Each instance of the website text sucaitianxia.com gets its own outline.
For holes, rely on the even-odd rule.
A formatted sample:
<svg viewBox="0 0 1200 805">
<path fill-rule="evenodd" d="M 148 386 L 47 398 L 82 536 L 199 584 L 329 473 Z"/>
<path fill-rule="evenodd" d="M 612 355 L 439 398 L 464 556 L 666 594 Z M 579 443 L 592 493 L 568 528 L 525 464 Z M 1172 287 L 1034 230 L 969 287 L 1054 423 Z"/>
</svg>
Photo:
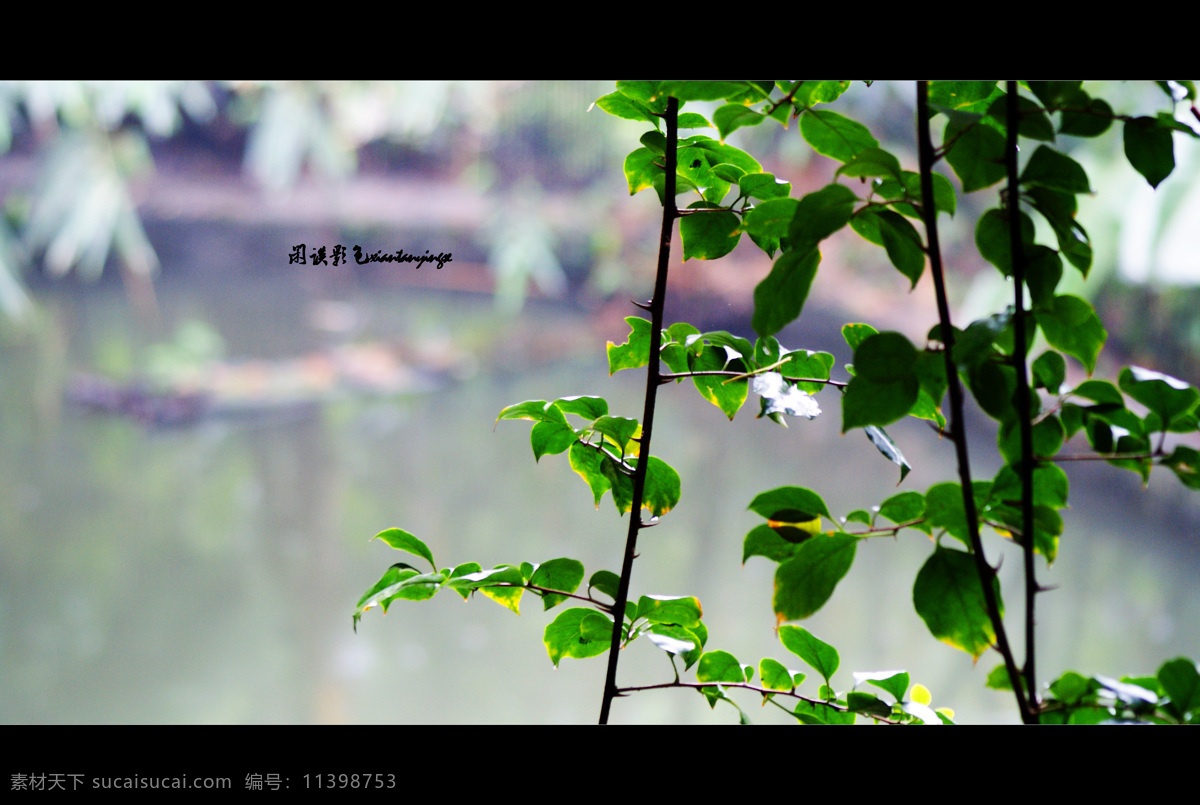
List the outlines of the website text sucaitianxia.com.
<svg viewBox="0 0 1200 805">
<path fill-rule="evenodd" d="M 148 776 L 90 777 L 83 774 L 57 773 L 37 774 L 17 774 L 10 777 L 10 790 L 17 791 L 25 790 L 33 791 L 102 789 L 232 789 L 232 779 L 225 777 L 170 777 Z"/>
</svg>

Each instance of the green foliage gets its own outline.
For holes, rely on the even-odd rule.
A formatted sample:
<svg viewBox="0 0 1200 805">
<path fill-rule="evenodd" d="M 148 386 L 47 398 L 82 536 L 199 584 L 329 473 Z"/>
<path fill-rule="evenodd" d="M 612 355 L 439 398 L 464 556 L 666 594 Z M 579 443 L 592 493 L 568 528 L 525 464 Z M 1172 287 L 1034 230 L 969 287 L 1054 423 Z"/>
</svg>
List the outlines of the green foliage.
<svg viewBox="0 0 1200 805">
<path fill-rule="evenodd" d="M 851 691 L 835 690 L 839 651 L 796 623 L 823 609 L 872 537 L 918 532 L 931 540 L 931 552 L 913 582 L 913 606 L 934 638 L 978 660 L 993 649 L 1003 658 L 984 684 L 1011 692 L 1026 723 L 1193 722 L 1200 711 L 1200 673 L 1189 659 L 1170 660 L 1152 677 L 1087 677 L 1068 671 L 1043 690 L 1037 685 L 1033 638 L 1038 555 L 1049 565 L 1059 555 L 1070 479 L 1057 462 L 1064 445 L 1082 432 L 1094 453 L 1072 453 L 1072 460 L 1101 460 L 1148 478 L 1153 466 L 1167 466 L 1187 488 L 1200 488 L 1200 451 L 1181 443 L 1166 453 L 1165 436 L 1200 432 L 1200 391 L 1177 378 L 1134 366 L 1121 370 L 1117 383 L 1090 379 L 1069 389 L 1068 356 L 1092 375 L 1107 334 L 1093 307 L 1082 298 L 1058 292 L 1064 260 L 1086 276 L 1093 259 L 1088 233 L 1075 219 L 1077 194 L 1094 192 L 1083 166 L 1055 146 L 1058 135 L 1099 136 L 1120 118 L 1129 162 L 1155 187 L 1172 171 L 1172 133 L 1197 134 L 1170 116 L 1122 118 L 1075 82 L 991 82 L 939 82 L 918 85 L 919 170 L 909 171 L 859 122 L 820 106 L 846 93 L 850 82 L 623 82 L 596 104 L 611 115 L 652 124 L 623 165 L 631 194 L 653 186 L 663 204 L 664 228 L 679 220 L 684 259 L 718 259 L 737 247 L 743 234 L 774 263 L 753 294 L 755 339 L 664 321 L 661 293 L 647 306 L 652 318 L 629 317 L 626 340 L 606 346 L 610 370 L 647 369 L 646 422 L 612 414 L 599 396 L 519 402 L 502 410 L 497 419 L 530 419 L 534 459 L 566 452 L 570 468 L 584 479 L 596 505 L 610 491 L 619 515 L 630 514 L 623 572 L 595 571 L 581 594 L 584 566 L 569 558 L 484 569 L 474 562 L 438 572 L 425 543 L 397 528 L 377 535 L 387 545 L 425 559 L 436 571 L 426 574 L 399 562 L 365 593 L 353 616 L 400 599 L 422 601 L 446 586 L 466 597 L 477 591 L 515 612 L 525 591 L 540 596 L 546 610 L 572 598 L 584 604 L 561 612 L 544 631 L 550 661 L 598 656 L 647 636 L 672 665 L 674 682 L 620 688 L 614 683 L 620 651 L 611 651 L 601 721 L 615 697 L 651 687 L 691 687 L 713 707 L 724 701 L 749 720 L 729 694 L 738 689 L 754 691 L 801 723 L 952 723 L 952 711 L 930 709 L 930 693 L 901 670 L 856 672 Z M 822 411 L 812 396 L 832 386 L 841 392 L 842 433 L 858 427 L 905 481 L 911 466 L 883 427 L 910 416 L 928 421 L 954 447 L 959 479 L 894 494 L 872 509 L 858 508 L 837 519 L 817 491 L 786 485 L 755 496 L 748 509 L 763 519 L 743 539 L 742 562 L 758 556 L 776 563 L 773 607 L 781 645 L 815 671 L 821 682 L 814 694 L 798 692 L 807 677 L 770 656 L 748 665 L 725 650 L 708 650 L 703 608 L 695 597 L 630 596 L 629 583 L 638 532 L 667 516 L 682 499 L 682 478 L 649 448 L 656 388 L 686 381 L 731 420 L 753 393 L 759 396 L 759 418 L 817 417 Z M 818 270 L 823 241 L 848 228 L 878 247 L 913 289 L 929 263 L 940 313 L 923 345 L 864 323 L 848 323 L 841 332 L 853 355 L 846 382 L 832 379 L 832 354 L 782 347 L 776 336 L 801 314 Z M 931 168 L 945 158 L 965 194 L 1005 183 L 998 204 L 974 222 L 979 254 L 1014 282 L 1014 300 L 1006 309 L 957 328 L 950 320 L 936 231 L 939 215 L 960 209 L 954 185 Z M 751 155 L 723 141 L 739 129 L 799 117 L 800 136 L 819 154 L 840 164 L 833 183 L 797 198 Z M 983 541 L 984 533 L 1015 542 L 1023 554 L 1027 642 L 1021 666 L 1008 639 L 1000 582 Z M 997 424 L 996 442 L 1005 463 L 991 480 L 972 480 L 963 424 L 963 387 Z M 679 138 L 678 129 L 708 124 L 702 116 L 678 111 L 688 101 L 723 102 L 710 117 L 722 140 L 700 135 Z M 934 147 L 930 117 L 945 116 L 941 145 Z M 1045 220 L 1055 244 L 1038 243 L 1037 215 Z M 695 671 L 695 682 L 682 681 L 675 659 Z M 1039 330 L 1051 348 L 1030 356 Z M 1016 145 L 1022 137 L 1039 143 L 1023 149 L 1020 171 Z M 667 189 L 689 200 L 681 210 Z"/>
</svg>

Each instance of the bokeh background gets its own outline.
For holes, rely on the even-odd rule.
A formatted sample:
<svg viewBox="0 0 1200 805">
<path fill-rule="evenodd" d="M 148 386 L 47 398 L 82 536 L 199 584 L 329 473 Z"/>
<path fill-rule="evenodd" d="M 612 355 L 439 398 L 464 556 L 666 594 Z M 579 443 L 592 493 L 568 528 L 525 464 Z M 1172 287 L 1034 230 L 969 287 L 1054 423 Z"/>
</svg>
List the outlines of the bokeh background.
<svg viewBox="0 0 1200 805">
<path fill-rule="evenodd" d="M 555 672 L 540 642 L 549 615 L 529 596 L 519 618 L 481 596 L 465 603 L 452 593 L 367 614 L 354 634 L 350 616 L 359 597 L 398 556 L 370 536 L 397 525 L 428 542 L 440 566 L 579 558 L 590 572 L 618 568 L 626 526 L 606 498 L 598 510 L 562 455 L 532 462 L 526 422 L 495 422 L 501 407 L 523 400 L 597 393 L 619 414 L 640 417 L 643 376 L 628 371 L 608 378 L 604 342 L 625 340 L 631 299 L 649 295 L 659 222 L 654 195 L 628 196 L 620 164 L 645 127 L 588 108 L 612 82 L 0 82 L 0 721 L 11 724 L 588 723 L 598 716 L 605 660 L 567 661 Z M 758 519 L 745 509 L 755 494 L 783 484 L 813 487 L 839 515 L 897 492 L 895 469 L 856 431 L 842 438 L 835 392 L 817 397 L 827 415 L 782 429 L 747 408 L 732 422 L 684 385 L 661 394 L 655 450 L 681 473 L 681 506 L 642 539 L 634 592 L 700 596 L 711 642 L 749 663 L 769 655 L 802 667 L 776 640 L 770 603 L 774 565 L 760 558 L 741 565 L 742 539 Z M 1200 656 L 1200 499 L 1159 470 L 1146 488 L 1129 472 L 1083 463 L 1069 465 L 1072 507 L 1056 564 L 1038 575 L 1059 589 L 1039 598 L 1039 675 L 1151 673 L 1173 656 Z M 1099 192 L 1080 203 L 1098 257 L 1089 282 L 1069 287 L 1093 300 L 1111 333 L 1098 377 L 1134 362 L 1200 384 L 1200 150 L 1176 134 L 1176 171 L 1156 193 L 1125 162 L 1116 128 L 1097 140 L 1065 143 Z M 905 668 L 964 723 L 1017 721 L 1010 696 L 983 687 L 995 654 L 978 663 L 931 638 L 911 606 L 911 582 L 931 547 L 921 534 L 865 544 L 828 606 L 804 625 L 841 651 L 840 690 L 852 686 L 850 672 Z M 936 317 L 927 276 L 899 307 L 905 284 L 880 251 L 848 235 L 831 240 L 805 314 L 779 336 L 786 348 L 826 349 L 848 362 L 839 326 L 857 320 L 922 339 Z M 751 294 L 771 263 L 747 242 L 721 262 L 680 264 L 676 241 L 667 318 L 750 336 Z M 943 235 L 959 322 L 997 309 L 1010 291 L 972 252 L 974 216 L 996 203 L 995 188 L 966 197 Z M 911 83 L 856 85 L 833 108 L 867 124 L 908 167 L 916 164 Z M 768 124 L 731 135 L 800 196 L 832 180 L 833 165 L 810 151 L 795 129 Z M 735 722 L 732 708 L 711 710 L 699 694 L 647 692 L 616 703 L 614 722 Z M 902 422 L 888 429 L 915 469 L 899 488 L 920 490 L 955 475 L 951 448 L 920 425 Z M 1090 85 L 1120 113 L 1155 114 L 1171 104 L 1152 81 Z M 446 265 L 313 263 L 314 249 L 453 254 Z M 622 683 L 667 681 L 671 667 L 649 641 L 638 641 L 621 660 Z M 976 477 L 987 478 L 1000 467 L 989 420 L 971 415 Z M 988 550 L 1003 553 L 1009 617 L 1020 617 L 1019 556 L 993 539 Z M 753 720 L 788 721 L 750 696 L 737 697 Z"/>
</svg>

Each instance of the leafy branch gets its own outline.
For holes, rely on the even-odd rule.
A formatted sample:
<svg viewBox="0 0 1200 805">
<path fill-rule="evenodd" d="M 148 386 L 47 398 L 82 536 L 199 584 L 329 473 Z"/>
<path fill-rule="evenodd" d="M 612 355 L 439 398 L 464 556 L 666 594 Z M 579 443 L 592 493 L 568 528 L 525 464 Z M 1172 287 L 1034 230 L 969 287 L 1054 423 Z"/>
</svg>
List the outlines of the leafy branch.
<svg viewBox="0 0 1200 805">
<path fill-rule="evenodd" d="M 598 570 L 582 596 L 583 566 L 571 558 L 483 569 L 474 563 L 424 574 L 399 562 L 361 599 L 355 615 L 398 599 L 422 600 L 447 587 L 466 597 L 477 591 L 515 612 L 525 589 L 539 595 L 547 609 L 570 599 L 589 605 L 565 610 L 545 629 L 544 642 L 552 663 L 609 653 L 600 722 L 608 722 L 613 699 L 642 691 L 673 688 L 700 690 L 714 708 L 729 688 L 797 700 L 791 715 L 806 723 L 851 723 L 859 716 L 887 723 L 942 723 L 951 717 L 928 709 L 928 694 L 900 671 L 855 673 L 856 689 L 842 697 L 830 683 L 840 661 L 835 649 L 795 623 L 823 609 L 853 565 L 860 543 L 910 528 L 928 535 L 934 548 L 914 580 L 913 606 L 935 638 L 977 658 L 994 647 L 1003 659 L 986 684 L 1012 691 L 1023 722 L 1194 721 L 1200 712 L 1200 673 L 1189 659 L 1172 660 L 1153 678 L 1086 678 L 1068 671 L 1041 691 L 1037 685 L 1034 603 L 1043 586 L 1035 573 L 1036 554 L 1050 564 L 1057 558 L 1069 483 L 1058 462 L 1102 460 L 1147 479 L 1153 465 L 1166 467 L 1187 487 L 1200 490 L 1200 450 L 1183 444 L 1166 453 L 1166 434 L 1200 432 L 1200 391 L 1176 378 L 1136 366 L 1121 370 L 1116 383 L 1090 378 L 1106 334 L 1092 306 L 1081 298 L 1056 293 L 1065 261 L 1086 275 L 1093 258 L 1086 230 L 1075 218 L 1075 195 L 1092 191 L 1082 166 L 1049 146 L 1039 145 L 1018 171 L 1018 137 L 1053 141 L 1050 113 L 1062 115 L 1056 133 L 1097 137 L 1107 104 L 1084 93 L 1079 82 L 919 82 L 917 86 L 918 171 L 906 171 L 865 126 L 825 107 L 848 89 L 850 82 L 617 82 L 617 91 L 596 101 L 608 113 L 653 125 L 623 164 L 630 194 L 653 187 L 663 207 L 654 295 L 634 304 L 651 318 L 628 317 L 629 337 L 606 348 L 610 372 L 646 368 L 642 421 L 610 415 L 603 397 L 524 401 L 501 410 L 499 419 L 530 419 L 533 457 L 564 453 L 599 505 L 605 493 L 629 520 L 620 574 Z M 756 671 L 724 651 L 709 649 L 700 601 L 691 597 L 629 595 L 638 534 L 679 504 L 679 473 L 649 452 L 657 388 L 684 379 L 731 420 L 754 392 L 762 416 L 786 426 L 785 416 L 813 419 L 823 413 L 813 396 L 832 385 L 839 390 L 843 433 L 858 427 L 904 479 L 912 467 L 884 427 L 913 416 L 953 444 L 958 480 L 898 494 L 836 520 L 817 491 L 785 485 L 758 494 L 748 508 L 763 520 L 744 537 L 742 562 L 757 556 L 777 563 L 772 604 L 780 641 L 824 679 L 816 698 L 796 692 L 805 677 L 766 657 Z M 922 349 L 899 334 L 852 321 L 841 332 L 853 355 L 849 382 L 831 380 L 832 353 L 783 349 L 775 335 L 800 315 L 822 260 L 821 243 L 847 226 L 883 251 L 914 289 L 929 263 L 939 315 Z M 754 289 L 754 341 L 723 331 L 703 332 L 684 321 L 665 325 L 663 311 L 674 221 L 679 220 L 684 259 L 720 259 L 746 237 L 774 262 L 769 275 Z M 938 216 L 957 212 L 956 189 L 932 167 L 944 158 L 968 193 L 1004 182 L 1000 207 L 984 212 L 975 226 L 980 255 L 1015 282 L 1012 305 L 958 330 L 952 322 L 938 230 Z M 702 134 L 679 138 L 679 129 L 714 126 L 722 136 L 772 119 L 785 126 L 794 111 L 802 138 L 819 154 L 841 163 L 831 184 L 798 198 L 747 152 Z M 1023 552 L 1025 661 L 1019 667 L 1007 636 L 997 570 L 988 562 L 981 532 L 986 525 Z M 1153 187 L 1169 174 L 1171 132 L 1196 133 L 1163 117 L 1124 119 L 1126 156 Z M 992 480 L 973 479 L 964 422 L 966 392 L 998 423 L 997 442 L 1005 464 Z M 675 675 L 671 682 L 617 685 L 620 650 L 643 636 L 669 656 Z M 435 565 L 424 544 L 397 528 L 378 537 Z M 1059 248 L 1036 244 L 1034 224 L 1022 205 L 1048 222 Z M 1090 379 L 1065 391 L 1066 355 L 1084 365 Z M 1064 444 L 1082 431 L 1095 454 L 1058 455 Z M 726 101 L 711 117 L 679 110 L 689 101 Z M 948 117 L 941 147 L 934 148 L 930 120 L 936 113 Z M 1050 347 L 1030 362 L 1030 346 L 1039 330 Z M 892 694 L 892 704 L 856 688 L 867 682 Z M 843 178 L 869 181 L 868 199 L 861 199 Z M 681 681 L 675 659 L 696 670 L 696 682 Z M 675 198 L 693 191 L 701 199 L 679 210 Z M 1041 394 L 1059 395 L 1044 412 Z M 614 601 L 607 605 L 592 596 L 593 588 Z"/>
</svg>

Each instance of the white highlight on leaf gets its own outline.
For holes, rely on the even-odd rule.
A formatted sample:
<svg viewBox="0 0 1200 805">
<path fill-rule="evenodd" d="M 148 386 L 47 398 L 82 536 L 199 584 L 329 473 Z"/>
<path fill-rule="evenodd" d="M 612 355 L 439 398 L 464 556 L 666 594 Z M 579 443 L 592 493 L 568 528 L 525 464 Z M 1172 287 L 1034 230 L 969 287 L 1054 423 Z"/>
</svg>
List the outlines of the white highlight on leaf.
<svg viewBox="0 0 1200 805">
<path fill-rule="evenodd" d="M 805 416 L 811 419 L 819 415 L 821 411 L 818 404 L 810 395 L 787 383 L 780 373 L 768 372 L 754 377 L 752 387 L 753 391 L 764 398 L 766 405 L 763 415 L 775 413 L 785 413 L 794 416 Z"/>
<path fill-rule="evenodd" d="M 1137 381 L 1142 382 L 1153 380 L 1159 380 L 1163 381 L 1173 388 L 1181 390 L 1190 388 L 1189 384 L 1177 378 L 1141 367 L 1131 366 L 1130 369 L 1132 374 Z"/>
</svg>

